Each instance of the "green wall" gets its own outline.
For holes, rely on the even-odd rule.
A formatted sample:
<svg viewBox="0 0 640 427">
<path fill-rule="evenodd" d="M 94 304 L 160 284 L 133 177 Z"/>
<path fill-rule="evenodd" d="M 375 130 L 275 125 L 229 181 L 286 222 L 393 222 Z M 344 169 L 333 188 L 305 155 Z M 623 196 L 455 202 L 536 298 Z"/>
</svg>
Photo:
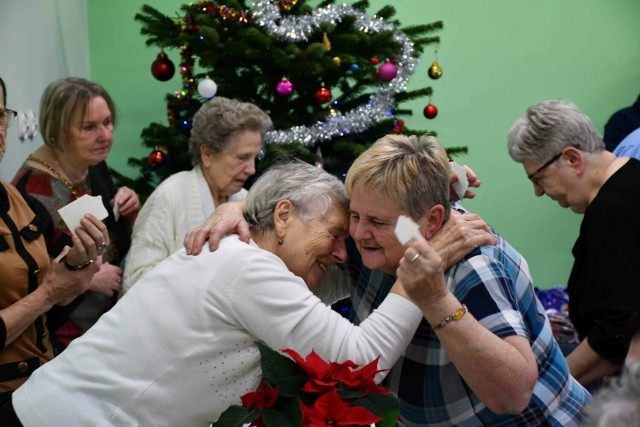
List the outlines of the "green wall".
<svg viewBox="0 0 640 427">
<path fill-rule="evenodd" d="M 511 161 L 506 150 L 506 133 L 513 122 L 530 104 L 545 98 L 564 98 L 576 103 L 594 122 L 600 130 L 612 112 L 632 103 L 640 91 L 640 50 L 637 46 L 640 35 L 640 0 L 603 1 L 599 0 L 486 0 L 466 1 L 406 0 L 397 2 L 370 0 L 372 14 L 385 4 L 394 4 L 398 18 L 403 25 L 415 25 L 440 20 L 444 22 L 438 59 L 445 75 L 436 82 L 428 78 L 426 72 L 434 57 L 433 49 L 427 48 L 410 87 L 433 86 L 435 93 L 432 101 L 439 109 L 438 118 L 428 122 L 421 114 L 427 100 L 413 102 L 414 117 L 407 120 L 411 128 L 436 130 L 445 146 L 467 145 L 470 153 L 457 159 L 471 166 L 483 181 L 476 199 L 465 202 L 466 207 L 480 214 L 501 233 L 527 258 L 537 286 L 544 288 L 566 283 L 572 262 L 571 250 L 581 218 L 547 198 L 536 198 L 521 166 Z M 180 88 L 179 74 L 171 82 L 159 82 L 150 75 L 150 65 L 159 51 L 156 47 L 147 48 L 133 17 L 144 2 L 136 0 L 88 1 L 92 78 L 106 86 L 117 102 L 119 118 L 115 144 L 109 161 L 111 166 L 127 174 L 136 173 L 125 164 L 128 157 L 144 157 L 150 151 L 139 143 L 140 131 L 152 121 L 164 122 L 166 111 L 164 95 Z M 182 1 L 156 0 L 146 2 L 168 14 L 177 16 Z M 169 55 L 177 66 L 179 61 L 178 52 L 170 51 Z"/>
</svg>

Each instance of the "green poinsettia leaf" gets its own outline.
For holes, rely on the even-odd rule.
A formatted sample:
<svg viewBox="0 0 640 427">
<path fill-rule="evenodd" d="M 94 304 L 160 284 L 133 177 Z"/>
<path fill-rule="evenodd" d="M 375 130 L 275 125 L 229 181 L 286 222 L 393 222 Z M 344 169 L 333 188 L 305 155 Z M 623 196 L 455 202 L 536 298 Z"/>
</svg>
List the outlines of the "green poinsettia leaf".
<svg viewBox="0 0 640 427">
<path fill-rule="evenodd" d="M 211 424 L 211 427 L 240 427 L 253 421 L 259 417 L 260 413 L 259 409 L 249 409 L 237 405 L 233 405 L 224 411 L 221 415 L 219 419 Z"/>
<path fill-rule="evenodd" d="M 263 379 L 269 383 L 272 387 L 280 386 L 280 396 L 296 396 L 300 394 L 300 390 L 308 380 L 308 376 L 300 366 L 290 359 L 281 353 L 274 350 L 262 343 L 256 342 L 261 355 L 261 364 Z"/>
<path fill-rule="evenodd" d="M 365 398 L 354 400 L 352 405 L 361 406 L 376 414 L 384 419 L 376 423 L 376 427 L 396 427 L 400 406 L 398 399 L 393 394 L 385 394 L 377 393 L 366 396 Z"/>
<path fill-rule="evenodd" d="M 278 410 L 268 409 L 263 410 L 263 420 L 266 427 L 299 427 L 302 423 L 302 413 L 300 405 L 300 401 L 297 397 L 289 401 L 285 406 Z"/>
</svg>

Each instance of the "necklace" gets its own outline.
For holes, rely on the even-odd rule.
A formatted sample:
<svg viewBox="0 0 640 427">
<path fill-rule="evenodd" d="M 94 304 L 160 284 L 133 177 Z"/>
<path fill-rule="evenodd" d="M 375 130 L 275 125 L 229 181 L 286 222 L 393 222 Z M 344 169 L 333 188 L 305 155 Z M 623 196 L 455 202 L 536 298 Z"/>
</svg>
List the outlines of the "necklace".
<svg viewBox="0 0 640 427">
<path fill-rule="evenodd" d="M 49 170 L 55 177 L 65 184 L 65 186 L 69 189 L 77 200 L 80 196 L 80 195 L 71 183 L 66 179 L 55 169 L 49 164 L 43 160 L 32 155 L 30 155 L 27 159 L 35 162 L 43 166 Z"/>
</svg>

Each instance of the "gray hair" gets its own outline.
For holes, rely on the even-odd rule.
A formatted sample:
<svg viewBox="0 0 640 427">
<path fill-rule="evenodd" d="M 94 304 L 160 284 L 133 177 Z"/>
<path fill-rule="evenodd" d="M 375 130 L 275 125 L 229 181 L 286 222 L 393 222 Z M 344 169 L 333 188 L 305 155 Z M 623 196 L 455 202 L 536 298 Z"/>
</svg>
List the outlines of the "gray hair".
<svg viewBox="0 0 640 427">
<path fill-rule="evenodd" d="M 640 419 L 640 362 L 634 362 L 626 367 L 620 377 L 612 379 L 594 394 L 592 402 L 585 406 L 586 419 L 584 425 L 586 427 L 608 427 L 629 426 L 636 425 Z"/>
<path fill-rule="evenodd" d="M 245 201 L 244 210 L 244 216 L 252 231 L 264 232 L 275 228 L 273 215 L 277 202 L 284 200 L 288 200 L 292 202 L 296 211 L 296 215 L 304 222 L 312 220 L 325 213 L 333 203 L 337 203 L 345 209 L 349 209 L 349 200 L 342 182 L 322 169 L 299 160 L 276 164 L 272 166 L 255 181 L 249 192 Z"/>
<path fill-rule="evenodd" d="M 264 138 L 265 133 L 273 127 L 272 121 L 267 114 L 254 104 L 216 96 L 201 106 L 194 116 L 189 143 L 189 150 L 192 156 L 192 162 L 194 166 L 201 163 L 200 147 L 204 145 L 209 147 L 214 153 L 221 153 L 230 148 L 231 139 L 234 134 L 247 130 L 257 132 Z"/>
<path fill-rule="evenodd" d="M 519 162 L 528 159 L 537 163 L 544 163 L 567 147 L 572 146 L 586 152 L 595 152 L 604 150 L 605 146 L 601 137 L 590 119 L 573 104 L 563 100 L 544 100 L 528 108 L 522 116 L 518 118 L 508 133 L 508 151 L 514 161 Z"/>
<path fill-rule="evenodd" d="M 394 135 L 386 135 L 378 140 L 355 160 L 348 171 L 345 183 L 349 196 L 356 186 L 363 185 L 389 198 L 400 208 L 415 220 L 420 219 L 432 206 L 441 205 L 445 208 L 444 221 L 448 219 L 450 212 L 450 176 L 451 172 L 446 151 L 437 138 L 429 135 L 416 136 Z"/>
</svg>

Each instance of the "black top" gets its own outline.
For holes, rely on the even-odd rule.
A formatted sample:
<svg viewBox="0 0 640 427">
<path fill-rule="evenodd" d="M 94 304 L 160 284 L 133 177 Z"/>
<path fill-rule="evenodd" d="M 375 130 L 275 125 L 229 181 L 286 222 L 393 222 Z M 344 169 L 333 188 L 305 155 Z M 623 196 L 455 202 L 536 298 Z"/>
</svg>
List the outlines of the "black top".
<svg viewBox="0 0 640 427">
<path fill-rule="evenodd" d="M 580 228 L 580 234 L 573 248 L 573 253 L 575 260 L 568 284 L 570 308 L 569 314 L 581 340 L 588 337 L 590 345 L 597 353 L 615 363 L 623 364 L 630 342 L 629 325 L 634 313 L 640 308 L 640 161 L 631 159 L 607 180 L 585 212 Z"/>
</svg>

